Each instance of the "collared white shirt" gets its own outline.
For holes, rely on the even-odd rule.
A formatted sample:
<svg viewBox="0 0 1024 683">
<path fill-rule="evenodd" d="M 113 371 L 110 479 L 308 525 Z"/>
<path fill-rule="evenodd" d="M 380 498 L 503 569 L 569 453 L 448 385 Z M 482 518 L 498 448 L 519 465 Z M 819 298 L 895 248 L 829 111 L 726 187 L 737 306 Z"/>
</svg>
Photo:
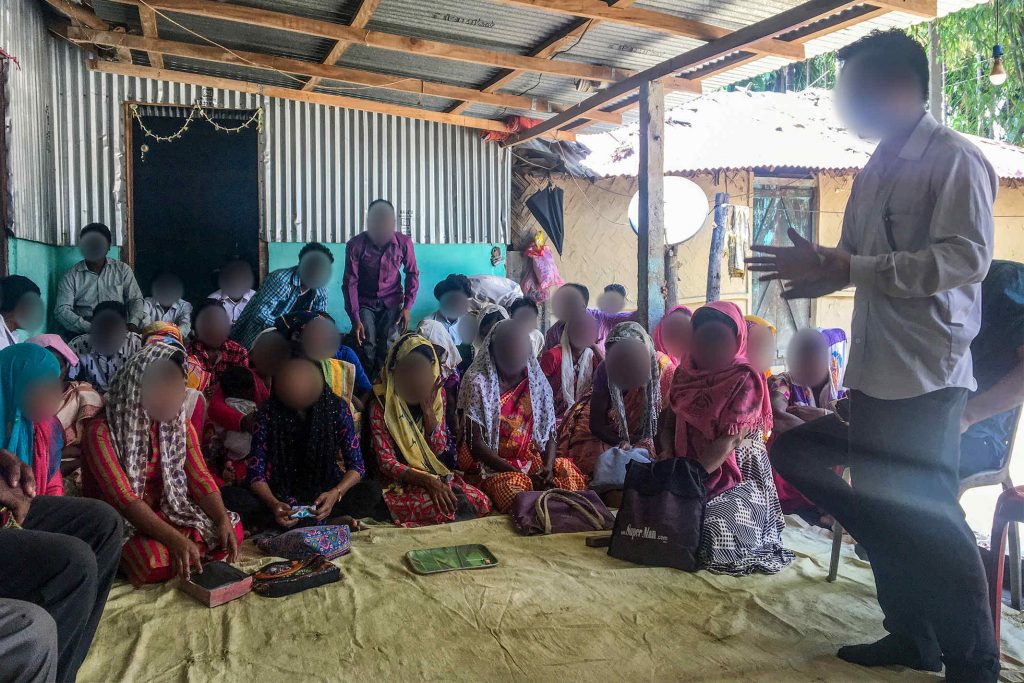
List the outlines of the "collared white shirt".
<svg viewBox="0 0 1024 683">
<path fill-rule="evenodd" d="M 14 330 L 11 330 L 7 327 L 6 320 L 0 315 L 0 349 L 2 349 L 18 343 L 18 339 Z"/>
<path fill-rule="evenodd" d="M 249 301 L 256 292 L 250 288 L 237 302 L 232 300 L 224 294 L 222 290 L 218 290 L 210 294 L 208 298 L 218 300 L 228 314 L 233 324 L 241 315 Z"/>
<path fill-rule="evenodd" d="M 144 307 L 147 325 L 160 321 L 171 323 L 177 326 L 183 338 L 187 338 L 191 330 L 191 323 L 192 305 L 181 298 L 168 308 L 164 308 L 154 297 L 147 297 L 144 301 Z"/>
<path fill-rule="evenodd" d="M 461 318 L 452 321 L 448 320 L 438 309 L 428 318 L 442 324 L 452 339 L 455 345 L 463 344 L 460 328 L 460 324 Z"/>
<path fill-rule="evenodd" d="M 988 270 L 992 257 L 994 226 L 992 207 L 999 183 L 995 171 L 975 145 L 925 113 L 896 157 L 887 158 L 877 150 L 855 180 L 847 207 L 839 246 L 851 253 L 851 281 L 856 287 L 849 362 L 844 385 L 880 399 L 893 400 L 915 397 L 947 387 L 976 388 L 969 345 L 981 326 L 980 284 Z"/>
</svg>

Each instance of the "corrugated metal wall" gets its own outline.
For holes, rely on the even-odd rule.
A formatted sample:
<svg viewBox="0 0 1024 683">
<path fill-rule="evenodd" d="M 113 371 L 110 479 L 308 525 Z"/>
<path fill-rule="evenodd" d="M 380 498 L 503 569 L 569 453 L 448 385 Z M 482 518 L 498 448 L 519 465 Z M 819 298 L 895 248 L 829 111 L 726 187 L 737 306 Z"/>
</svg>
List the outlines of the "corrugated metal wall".
<svg viewBox="0 0 1024 683">
<path fill-rule="evenodd" d="M 58 240 L 57 225 L 54 218 L 54 191 L 52 119 L 52 106 L 50 89 L 50 57 L 47 49 L 51 40 L 46 34 L 42 11 L 37 2 L 22 0 L 0 0 L 0 46 L 19 61 L 20 66 L 10 65 L 6 94 L 9 103 L 7 120 L 0 122 L 6 127 L 8 148 L 8 169 L 10 174 L 12 228 L 17 236 L 53 243 Z"/>
<path fill-rule="evenodd" d="M 270 241 L 345 241 L 362 230 L 362 217 L 367 203 L 378 196 L 390 199 L 399 211 L 402 228 L 421 243 L 507 242 L 510 184 L 510 154 L 495 144 L 482 141 L 474 130 L 339 108 L 280 100 L 232 91 L 207 89 L 206 96 L 216 107 L 241 108 L 265 107 L 262 153 L 264 237 Z M 50 173 L 48 197 L 33 197 L 26 215 L 47 211 L 47 220 L 19 218 L 15 232 L 19 237 L 61 244 L 73 243 L 76 230 L 86 222 L 101 221 L 113 227 L 118 244 L 123 241 L 127 207 L 125 201 L 124 101 L 188 105 L 204 96 L 202 87 L 89 72 L 84 68 L 82 52 L 62 42 L 37 34 L 35 41 L 40 64 L 25 72 L 40 91 L 29 96 L 53 103 L 52 150 L 35 150 L 35 163 Z M 14 186 L 23 188 L 28 176 L 15 171 Z M 46 119 L 33 110 L 27 115 L 38 127 Z M 10 22 L 21 32 L 27 20 L 15 15 Z M 35 133 L 31 138 L 49 143 L 50 136 Z M 12 137 L 21 140 L 25 133 L 12 128 Z M 0 7 L 23 4 L 0 1 Z"/>
</svg>

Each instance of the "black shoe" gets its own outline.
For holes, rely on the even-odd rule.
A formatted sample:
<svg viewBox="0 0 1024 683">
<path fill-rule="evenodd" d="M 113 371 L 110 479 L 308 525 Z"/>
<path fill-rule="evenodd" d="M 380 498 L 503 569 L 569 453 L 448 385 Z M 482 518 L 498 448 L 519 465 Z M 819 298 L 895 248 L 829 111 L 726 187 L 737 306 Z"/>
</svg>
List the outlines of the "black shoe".
<svg viewBox="0 0 1024 683">
<path fill-rule="evenodd" d="M 891 634 L 871 644 L 845 646 L 839 649 L 837 656 L 845 661 L 855 664 L 868 667 L 885 666 L 902 666 L 922 671 L 933 672 L 938 672 L 942 670 L 942 663 L 940 659 L 928 660 L 922 660 L 914 647 L 898 636 Z"/>
</svg>

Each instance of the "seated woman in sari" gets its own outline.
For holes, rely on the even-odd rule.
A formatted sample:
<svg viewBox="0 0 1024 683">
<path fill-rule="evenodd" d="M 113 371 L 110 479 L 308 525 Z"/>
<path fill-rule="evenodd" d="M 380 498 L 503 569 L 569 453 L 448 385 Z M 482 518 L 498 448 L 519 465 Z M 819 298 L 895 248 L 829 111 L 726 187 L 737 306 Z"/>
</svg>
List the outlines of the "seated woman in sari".
<svg viewBox="0 0 1024 683">
<path fill-rule="evenodd" d="M 443 324 L 432 319 L 425 319 L 418 325 L 418 333 L 433 344 L 439 358 L 443 393 L 445 404 L 445 420 L 450 429 L 455 429 L 457 425 L 457 405 L 461 376 L 458 370 L 458 365 L 463 361 L 457 346 Z"/>
<path fill-rule="evenodd" d="M 834 402 L 847 394 L 842 385 L 845 372 L 847 341 L 845 332 L 840 328 L 825 329 L 805 328 L 794 334 L 787 351 L 787 365 L 789 370 L 769 378 L 768 383 L 773 410 L 774 434 L 779 434 L 810 421 L 831 413 Z M 831 526 L 831 516 L 823 516 L 816 506 L 773 470 L 773 474 L 783 512 L 787 514 L 797 514 L 813 522 Z"/>
<path fill-rule="evenodd" d="M 624 322 L 613 327 L 606 340 L 606 359 L 595 372 L 593 385 L 567 413 L 558 430 L 558 456 L 571 459 L 586 476 L 592 477 L 599 457 L 611 448 L 618 447 L 624 450 L 644 448 L 652 459 L 655 455 L 654 438 L 661 404 L 657 358 L 651 338 L 637 322 Z"/>
<path fill-rule="evenodd" d="M 560 422 L 566 411 L 575 404 L 577 399 L 590 389 L 594 372 L 603 360 L 603 351 L 597 346 L 598 332 L 598 322 L 585 308 L 571 315 L 563 328 L 560 345 L 550 349 L 543 354 L 540 361 L 541 367 L 551 386 L 556 417 L 556 422 Z"/>
<path fill-rule="evenodd" d="M 32 467 L 38 495 L 61 496 L 64 492 L 60 469 L 63 438 L 61 425 L 55 417 L 61 402 L 60 366 L 55 357 L 45 349 L 33 344 L 17 343 L 0 350 L 0 415 L 3 421 L 0 425 L 0 448 L 13 453 L 22 462 Z"/>
<path fill-rule="evenodd" d="M 791 562 L 794 556 L 782 546 L 783 519 L 763 438 L 772 428 L 772 411 L 764 376 L 750 365 L 746 357 L 747 327 L 737 306 L 727 302 L 713 302 L 697 310 L 693 317 L 693 337 L 689 353 L 681 362 L 674 377 L 659 442 L 663 455 L 692 458 L 709 474 L 705 483 L 707 498 L 698 561 L 702 567 L 714 572 L 735 575 L 779 572 Z"/>
<path fill-rule="evenodd" d="M 348 404 L 327 388 L 320 365 L 297 350 L 297 354 L 283 363 L 274 378 L 270 397 L 256 412 L 251 453 L 248 462 L 248 486 L 264 507 L 262 519 L 254 515 L 246 520 L 247 526 L 257 527 L 272 523 L 282 528 L 292 527 L 300 523 L 348 523 L 350 517 L 378 516 L 382 505 L 380 487 L 365 478 L 365 467 L 358 436 Z M 313 506 L 315 517 L 301 520 L 292 516 L 296 506 Z"/>
<path fill-rule="evenodd" d="M 231 327 L 230 317 L 218 299 L 205 299 L 194 308 L 192 316 L 193 338 L 188 348 L 188 353 L 195 358 L 204 370 L 210 373 L 215 382 L 220 374 L 228 365 L 248 366 L 248 353 L 245 347 L 229 338 Z"/>
<path fill-rule="evenodd" d="M 108 394 L 106 410 L 89 423 L 83 445 L 85 494 L 111 503 L 126 519 L 130 535 L 123 548 L 121 567 L 134 585 L 167 581 L 176 576 L 188 578 L 192 569 L 199 570 L 204 559 L 234 559 L 243 533 L 237 515 L 226 510 L 218 486 L 206 466 L 195 429 L 189 421 L 186 408 L 185 355 L 180 346 L 153 340 L 130 358 L 114 379 Z"/>
<path fill-rule="evenodd" d="M 491 509 L 490 499 L 478 489 L 465 483 L 454 470 L 456 463 L 456 444 L 446 423 L 440 365 L 434 345 L 420 334 L 408 333 L 399 338 L 389 351 L 381 376 L 374 388 L 374 398 L 370 410 L 370 430 L 377 464 L 385 482 L 384 499 L 395 523 L 404 527 L 431 525 L 486 515 Z"/>
<path fill-rule="evenodd" d="M 687 353 L 692 335 L 692 309 L 684 305 L 677 305 L 666 312 L 655 328 L 653 335 L 654 346 L 658 354 L 657 358 L 660 375 L 660 385 L 663 405 L 667 405 L 672 378 L 680 361 Z"/>
<path fill-rule="evenodd" d="M 56 415 L 63 433 L 63 448 L 61 456 L 61 470 L 65 480 L 65 495 L 75 495 L 80 488 L 81 442 L 85 429 L 85 424 L 103 408 L 104 401 L 100 394 L 86 381 L 69 381 L 68 376 L 70 369 L 78 365 L 78 357 L 58 334 L 41 334 L 31 338 L 26 342 L 45 348 L 55 357 L 60 367 L 60 378 L 63 389 L 62 401 Z"/>
<path fill-rule="evenodd" d="M 491 499 L 496 509 L 508 513 L 518 493 L 537 489 L 558 488 L 581 491 L 586 485 L 587 479 L 569 459 L 556 457 L 555 418 L 551 389 L 533 353 L 528 333 L 518 322 L 506 320 L 496 323 L 463 379 L 459 397 L 459 409 L 465 422 L 458 461 L 465 471 L 478 471 L 482 481 L 480 487 Z"/>
<path fill-rule="evenodd" d="M 320 363 L 328 386 L 335 394 L 348 402 L 353 412 L 361 411 L 372 386 L 355 352 L 341 343 L 341 335 L 332 317 L 325 312 L 293 311 L 276 319 L 274 328 L 290 342 L 298 344 L 309 358 Z"/>
<path fill-rule="evenodd" d="M 197 357 L 187 352 L 185 344 L 179 329 L 175 324 L 159 321 L 148 325 L 142 332 L 143 346 L 157 343 L 169 345 L 181 351 L 184 357 L 184 366 L 186 390 L 185 409 L 190 422 L 203 443 L 207 412 L 207 402 L 205 392 L 210 390 L 213 374 L 205 369 Z"/>
</svg>

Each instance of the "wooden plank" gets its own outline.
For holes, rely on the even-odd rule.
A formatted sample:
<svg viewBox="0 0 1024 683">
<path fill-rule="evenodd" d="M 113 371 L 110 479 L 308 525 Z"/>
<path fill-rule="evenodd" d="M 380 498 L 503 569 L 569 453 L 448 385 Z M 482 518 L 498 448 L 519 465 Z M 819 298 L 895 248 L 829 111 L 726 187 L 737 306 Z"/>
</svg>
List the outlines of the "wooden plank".
<svg viewBox="0 0 1024 683">
<path fill-rule="evenodd" d="M 157 17 L 156 13 L 152 8 L 140 4 L 138 8 L 143 35 L 150 38 L 158 38 Z M 161 69 L 164 68 L 163 56 L 155 52 L 147 53 L 150 65 L 155 68 Z"/>
<path fill-rule="evenodd" d="M 889 13 L 891 9 L 869 5 L 862 5 L 857 7 L 852 7 L 841 14 L 809 25 L 783 35 L 783 39 L 804 43 L 884 15 Z"/>
<path fill-rule="evenodd" d="M 938 5 L 937 0 L 869 0 L 869 4 L 881 7 L 887 8 L 892 11 L 900 12 L 930 19 L 936 18 L 938 11 Z"/>
<path fill-rule="evenodd" d="M 502 2 L 539 10 L 612 22 L 709 42 L 722 38 L 731 33 L 730 29 L 656 11 L 633 7 L 610 6 L 600 0 L 498 0 Z M 802 45 L 775 40 L 769 37 L 750 42 L 752 50 L 797 61 L 805 60 L 805 52 Z M 922 0 L 905 0 L 911 2 Z M 901 0 L 890 0 L 897 3 Z"/>
<path fill-rule="evenodd" d="M 638 187 L 639 191 L 638 260 L 638 289 L 639 323 L 648 329 L 653 329 L 665 312 L 665 303 L 661 289 L 665 281 L 664 173 L 664 129 L 665 123 L 664 86 L 657 82 L 646 82 L 640 86 L 640 117 Z"/>
<path fill-rule="evenodd" d="M 367 25 L 379 5 L 380 0 L 363 0 L 350 25 L 353 29 L 362 29 Z M 351 45 L 351 41 L 338 40 L 322 62 L 328 65 L 336 65 Z M 310 78 L 301 90 L 312 91 L 320 82 L 320 78 Z"/>
<path fill-rule="evenodd" d="M 506 130 L 502 122 L 476 117 L 437 112 L 400 105 L 379 102 L 371 100 L 271 86 L 253 82 L 220 77 L 206 76 L 167 69 L 161 69 L 96 60 L 88 60 L 87 65 L 91 71 L 196 85 L 207 87 L 232 90 L 288 100 L 340 107 L 485 130 L 502 132 Z M 560 132 L 555 139 L 574 140 L 576 135 Z"/>
<path fill-rule="evenodd" d="M 218 47 L 128 35 L 114 32 L 71 27 L 67 31 L 67 37 L 74 42 L 89 42 L 212 62 L 329 79 L 355 84 L 451 99 L 465 99 L 496 106 L 548 113 L 546 101 L 535 98 L 493 93 L 483 93 L 470 88 L 347 68 L 240 50 L 225 50 Z"/>
<path fill-rule="evenodd" d="M 502 68 L 511 68 L 576 78 L 603 81 L 614 81 L 632 75 L 613 68 L 566 61 L 554 61 L 506 52 L 502 52 L 368 30 L 356 24 L 350 26 L 264 9 L 207 0 L 146 0 L 147 4 L 158 9 L 318 37 L 329 38 L 350 44 L 360 44 L 381 49 Z M 129 4 L 142 4 L 137 0 L 117 0 Z M 360 21 L 368 21 L 370 15 L 368 11 Z"/>
<path fill-rule="evenodd" d="M 106 30 L 110 28 L 108 24 L 87 7 L 65 0 L 43 0 L 50 6 L 74 22 L 93 29 Z M 132 63 L 131 52 L 125 48 L 118 48 L 116 52 L 119 60 L 128 63 Z"/>
<path fill-rule="evenodd" d="M 771 37 L 842 10 L 856 3 L 849 0 L 810 0 L 803 4 L 736 31 L 722 38 L 705 44 L 645 70 L 598 93 L 580 103 L 532 128 L 522 131 L 511 137 L 503 145 L 514 145 L 536 137 L 545 132 L 559 128 L 598 109 L 611 102 L 618 101 L 645 82 L 662 78 L 709 62 L 745 48 L 751 43 L 766 37 Z"/>
</svg>

